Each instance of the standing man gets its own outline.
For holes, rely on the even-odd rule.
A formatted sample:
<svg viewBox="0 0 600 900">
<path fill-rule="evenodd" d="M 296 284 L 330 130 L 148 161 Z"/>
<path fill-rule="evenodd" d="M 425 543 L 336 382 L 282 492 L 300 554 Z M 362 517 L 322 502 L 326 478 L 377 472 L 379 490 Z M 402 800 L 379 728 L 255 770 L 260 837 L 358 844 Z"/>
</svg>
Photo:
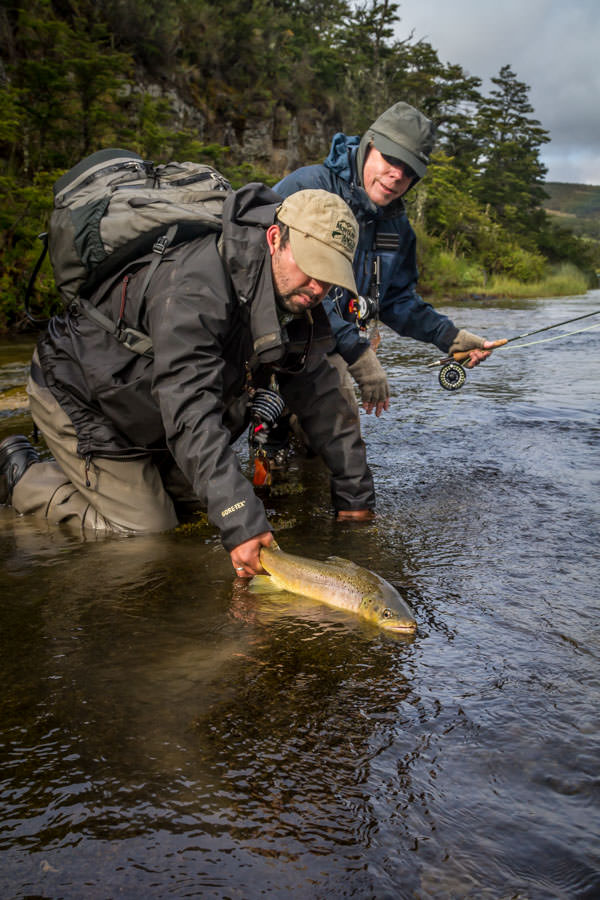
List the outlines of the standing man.
<svg viewBox="0 0 600 900">
<path fill-rule="evenodd" d="M 72 311 L 52 319 L 34 354 L 28 388 L 32 414 L 55 460 L 43 463 L 24 436 L 12 436 L 0 443 L 0 502 L 10 502 L 18 512 L 44 516 L 53 523 L 72 521 L 97 532 L 140 533 L 167 530 L 177 525 L 176 502 L 191 495 L 205 505 L 210 521 L 218 527 L 237 574 L 245 578 L 262 571 L 258 552 L 274 540 L 264 508 L 241 469 L 231 444 L 249 424 L 252 395 L 276 380 L 281 394 L 330 470 L 333 503 L 338 519 L 373 517 L 374 489 L 356 414 L 341 395 L 338 377 L 324 355 L 332 346 L 331 330 L 321 303 L 334 284 L 356 293 L 352 262 L 358 236 L 357 222 L 344 201 L 324 190 L 302 190 L 284 201 L 263 185 L 253 184 L 231 193 L 224 204 L 222 235 L 210 234 L 169 249 L 144 293 L 145 276 L 153 254 L 120 272 L 92 295 L 92 303 L 106 317 L 150 336 L 152 353 L 137 355 L 86 315 Z"/>
<path fill-rule="evenodd" d="M 340 287 L 333 290 L 324 302 L 336 340 L 336 353 L 329 358 L 338 367 L 347 397 L 354 401 L 353 379 L 357 382 L 365 410 L 378 416 L 389 407 L 389 390 L 387 378 L 367 337 L 357 328 L 357 309 L 361 310 L 363 324 L 376 317 L 398 333 L 434 344 L 446 355 L 459 351 L 472 351 L 466 367 L 472 367 L 488 357 L 493 343 L 454 325 L 451 320 L 423 301 L 417 292 L 416 237 L 406 215 L 402 197 L 426 174 L 435 134 L 433 123 L 415 108 L 403 102 L 398 102 L 381 114 L 362 137 L 335 133 L 329 154 L 323 164 L 303 167 L 283 178 L 273 189 L 285 197 L 305 188 L 325 189 L 344 199 L 356 216 L 360 230 L 354 268 L 359 297 L 358 302 L 347 289 Z"/>
</svg>

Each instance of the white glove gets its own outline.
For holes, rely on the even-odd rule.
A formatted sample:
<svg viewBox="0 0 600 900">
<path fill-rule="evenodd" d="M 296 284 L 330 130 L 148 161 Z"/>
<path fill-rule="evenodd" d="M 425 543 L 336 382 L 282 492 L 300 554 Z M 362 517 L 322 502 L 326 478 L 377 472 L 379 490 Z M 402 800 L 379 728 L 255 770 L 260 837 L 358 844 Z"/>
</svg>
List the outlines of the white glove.
<svg viewBox="0 0 600 900">
<path fill-rule="evenodd" d="M 369 347 L 359 358 L 356 362 L 348 366 L 348 370 L 359 387 L 362 403 L 368 414 L 376 408 L 376 415 L 380 415 L 383 410 L 388 408 L 390 392 L 387 377 L 373 350 Z"/>
<path fill-rule="evenodd" d="M 486 339 L 463 329 L 460 329 L 448 351 L 448 355 L 452 355 L 456 352 L 465 352 L 472 349 L 484 349 L 484 346 Z"/>
</svg>

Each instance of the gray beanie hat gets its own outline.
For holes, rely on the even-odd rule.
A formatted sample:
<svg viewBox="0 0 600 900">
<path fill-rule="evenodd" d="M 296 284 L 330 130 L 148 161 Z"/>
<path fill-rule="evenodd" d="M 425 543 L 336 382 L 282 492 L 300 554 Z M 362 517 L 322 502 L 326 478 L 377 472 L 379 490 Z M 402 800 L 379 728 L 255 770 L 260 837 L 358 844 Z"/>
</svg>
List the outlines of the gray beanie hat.
<svg viewBox="0 0 600 900">
<path fill-rule="evenodd" d="M 407 103 L 398 102 L 381 114 L 369 128 L 363 137 L 363 141 L 371 142 L 380 153 L 400 160 L 408 164 L 420 178 L 426 174 L 429 157 L 433 147 L 435 138 L 435 127 L 431 120 Z"/>
</svg>

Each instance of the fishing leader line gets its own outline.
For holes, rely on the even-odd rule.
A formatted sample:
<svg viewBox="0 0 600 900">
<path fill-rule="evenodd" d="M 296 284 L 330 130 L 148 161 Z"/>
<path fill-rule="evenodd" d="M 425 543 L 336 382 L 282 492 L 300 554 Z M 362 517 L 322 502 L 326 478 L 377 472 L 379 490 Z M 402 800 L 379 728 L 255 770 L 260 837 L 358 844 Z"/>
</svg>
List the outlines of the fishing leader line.
<svg viewBox="0 0 600 900">
<path fill-rule="evenodd" d="M 527 347 L 539 344 L 553 341 L 573 335 L 579 334 L 593 329 L 600 328 L 600 322 L 587 327 L 551 337 L 521 344 L 519 344 L 512 348 L 507 349 L 518 349 L 523 347 Z M 553 328 L 557 326 L 549 326 Z M 514 338 L 510 340 L 518 340 Z"/>
<path fill-rule="evenodd" d="M 469 358 L 470 351 L 460 351 L 451 356 L 431 362 L 428 367 L 441 366 L 439 376 L 439 383 L 445 390 L 452 391 L 458 390 L 464 385 L 466 378 L 466 370 L 460 363 Z M 513 342 L 537 334 L 599 314 L 600 310 L 597 310 L 556 323 L 507 339 L 496 341 L 490 349 L 500 349 Z M 600 323 L 585 328 L 579 329 L 552 337 L 516 345 L 519 349 L 564 338 L 600 327 Z"/>
</svg>

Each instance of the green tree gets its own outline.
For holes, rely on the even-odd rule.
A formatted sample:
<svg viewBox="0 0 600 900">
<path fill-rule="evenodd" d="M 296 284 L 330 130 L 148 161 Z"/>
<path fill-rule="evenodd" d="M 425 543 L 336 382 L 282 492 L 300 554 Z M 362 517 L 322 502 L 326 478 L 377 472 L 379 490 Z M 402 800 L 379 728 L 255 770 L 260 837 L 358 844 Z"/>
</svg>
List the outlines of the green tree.
<svg viewBox="0 0 600 900">
<path fill-rule="evenodd" d="M 388 85 L 388 71 L 390 58 L 402 50 L 399 42 L 390 42 L 394 34 L 394 25 L 399 21 L 398 12 L 400 4 L 391 0 L 364 0 L 352 9 L 339 36 L 339 48 L 345 62 L 346 75 L 343 87 L 344 102 L 346 107 L 344 120 L 354 122 L 352 131 L 361 131 L 392 102 Z"/>
<path fill-rule="evenodd" d="M 539 208 L 546 195 L 543 186 L 546 169 L 539 157 L 540 147 L 550 139 L 549 134 L 537 119 L 532 117 L 533 108 L 528 99 L 529 87 L 518 79 L 508 64 L 501 68 L 499 75 L 491 80 L 496 88 L 480 103 L 476 117 L 475 130 L 479 145 L 478 165 L 480 174 L 476 184 L 476 192 L 482 203 L 490 205 L 501 223 L 521 235 L 528 236 L 539 220 Z"/>
<path fill-rule="evenodd" d="M 37 0 L 26 10 L 19 10 L 14 22 L 15 59 L 7 67 L 12 95 L 12 118 L 20 125 L 13 133 L 12 152 L 18 156 L 19 168 L 30 177 L 41 169 L 66 167 L 99 145 L 113 140 L 123 122 L 120 96 L 129 68 L 129 57 L 111 49 L 110 37 L 104 24 L 73 16 L 70 23 L 55 16 L 50 0 Z"/>
<path fill-rule="evenodd" d="M 179 60 L 186 37 L 185 32 L 186 18 L 190 8 L 206 8 L 209 4 L 200 0 L 80 0 L 74 5 L 77 9 L 76 18 L 83 17 L 89 20 L 101 18 L 114 37 L 115 49 L 131 55 L 139 66 L 153 76 L 160 76 L 172 72 Z M 186 38 L 193 41 L 193 32 Z"/>
</svg>

